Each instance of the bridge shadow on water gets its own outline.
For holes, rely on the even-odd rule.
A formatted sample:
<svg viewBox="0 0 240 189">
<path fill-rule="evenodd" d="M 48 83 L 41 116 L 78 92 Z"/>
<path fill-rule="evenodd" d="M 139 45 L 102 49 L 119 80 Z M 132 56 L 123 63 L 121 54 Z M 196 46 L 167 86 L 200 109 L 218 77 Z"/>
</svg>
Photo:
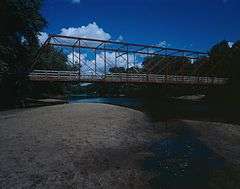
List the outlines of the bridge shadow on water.
<svg viewBox="0 0 240 189">
<path fill-rule="evenodd" d="M 153 153 L 153 157 L 148 158 L 144 161 L 142 165 L 144 170 L 154 175 L 149 182 L 152 188 L 177 189 L 199 189 L 208 188 L 209 182 L 208 182 L 211 172 L 214 171 L 223 169 L 224 165 L 224 160 L 216 154 L 195 137 L 190 135 L 190 133 L 187 133 L 157 141 L 153 142 L 153 143 L 149 149 L 149 151 Z"/>
</svg>

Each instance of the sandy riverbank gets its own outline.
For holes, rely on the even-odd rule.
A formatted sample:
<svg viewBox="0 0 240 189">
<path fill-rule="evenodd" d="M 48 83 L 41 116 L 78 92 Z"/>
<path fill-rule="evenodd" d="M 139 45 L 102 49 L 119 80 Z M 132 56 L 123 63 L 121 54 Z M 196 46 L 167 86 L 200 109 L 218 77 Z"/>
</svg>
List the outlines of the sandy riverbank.
<svg viewBox="0 0 240 189">
<path fill-rule="evenodd" d="M 153 132 L 146 117 L 143 113 L 126 108 L 115 106 L 99 104 L 69 104 L 55 106 L 0 112 L 0 180 L 1 188 L 104 188 L 146 188 L 142 173 L 137 164 L 137 160 L 144 157 L 144 148 L 148 138 L 147 135 Z"/>
<path fill-rule="evenodd" d="M 239 164 L 240 140 L 239 142 L 240 130 L 238 125 L 233 125 L 217 123 L 182 120 L 177 120 L 166 123 L 151 123 L 144 113 L 123 107 L 101 104 L 66 104 L 62 105 L 18 110 L 2 111 L 0 114 L 0 188 L 150 188 L 149 181 L 154 175 L 146 174 L 140 165 L 145 158 L 152 157 L 153 153 L 148 150 L 150 143 L 179 134 L 179 130 L 185 132 L 185 128 L 190 129 L 197 133 L 196 137 L 203 141 L 206 145 L 229 161 L 235 164 Z"/>
</svg>

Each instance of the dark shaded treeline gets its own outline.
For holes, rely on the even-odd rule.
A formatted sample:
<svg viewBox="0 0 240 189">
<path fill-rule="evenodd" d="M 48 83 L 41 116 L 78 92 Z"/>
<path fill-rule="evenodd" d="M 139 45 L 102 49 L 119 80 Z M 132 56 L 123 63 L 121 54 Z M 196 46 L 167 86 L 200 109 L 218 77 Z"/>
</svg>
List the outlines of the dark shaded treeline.
<svg viewBox="0 0 240 189">
<path fill-rule="evenodd" d="M 0 30 L 0 60 L 1 82 L 1 104 L 8 105 L 15 104 L 24 93 L 27 89 L 25 78 L 20 73 L 26 72 L 29 68 L 33 57 L 38 47 L 38 42 L 37 35 L 40 30 L 46 25 L 46 22 L 39 12 L 41 5 L 41 1 L 35 0 L 32 1 L 28 0 L 24 1 L 10 0 L 2 0 L 0 3 L 0 21 L 1 25 Z"/>
<path fill-rule="evenodd" d="M 40 85 L 40 87 L 36 92 L 37 85 L 34 86 L 28 81 L 27 74 L 30 70 L 37 52 L 40 46 L 38 38 L 39 33 L 47 24 L 46 20 L 41 16 L 40 11 L 43 0 L 0 0 L 0 21 L 1 25 L 0 30 L 0 95 L 1 93 L 0 103 L 1 107 L 7 106 L 8 107 L 14 106 L 18 104 L 22 104 L 26 98 L 37 93 L 40 94 L 46 91 L 53 92 L 61 92 L 64 86 L 60 85 L 54 85 L 44 86 Z M 54 49 L 50 49 L 47 53 L 43 54 L 41 64 L 39 67 L 46 68 L 52 67 L 61 68 L 65 67 L 66 57 L 60 52 Z"/>
<path fill-rule="evenodd" d="M 146 57 L 142 64 L 144 66 L 141 68 L 133 67 L 126 69 L 122 67 L 117 68 L 111 68 L 109 72 L 116 73 L 114 72 L 127 73 L 142 73 L 157 74 L 180 75 L 190 75 L 224 77 L 237 79 L 239 76 L 239 72 L 240 66 L 239 62 L 240 58 L 240 41 L 235 42 L 231 47 L 227 41 L 222 41 L 211 48 L 209 52 L 209 56 L 203 56 L 193 59 L 187 57 L 181 56 L 161 56 L 161 55 L 150 57 Z"/>
</svg>

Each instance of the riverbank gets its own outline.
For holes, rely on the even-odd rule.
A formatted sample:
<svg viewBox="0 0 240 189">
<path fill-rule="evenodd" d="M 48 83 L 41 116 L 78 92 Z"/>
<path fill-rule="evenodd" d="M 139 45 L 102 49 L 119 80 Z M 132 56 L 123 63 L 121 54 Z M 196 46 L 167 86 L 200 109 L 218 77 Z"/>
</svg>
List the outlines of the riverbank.
<svg viewBox="0 0 240 189">
<path fill-rule="evenodd" d="M 233 188 L 240 185 L 237 168 L 233 175 L 232 166 L 239 167 L 240 134 L 238 125 L 182 120 L 169 120 L 152 122 L 144 113 L 123 107 L 101 104 L 66 104 L 53 106 L 5 111 L 0 112 L 0 187 L 5 188 L 131 188 L 157 188 L 161 187 L 170 188 L 218 188 L 224 184 L 225 188 Z"/>
<path fill-rule="evenodd" d="M 0 112 L 1 111 L 19 108 L 27 108 L 57 105 L 60 104 L 65 104 L 86 103 L 90 103 L 107 104 L 120 106 L 129 108 L 144 112 L 154 120 L 163 120 L 182 119 L 199 120 L 207 122 L 217 122 L 233 124 L 240 124 L 240 120 L 238 114 L 239 110 L 230 106 L 223 105 L 219 104 L 211 103 L 205 100 L 203 95 L 184 96 L 177 98 L 161 98 L 155 99 L 119 97 L 104 97 L 79 95 L 71 96 L 57 96 L 50 98 L 39 99 L 35 99 L 29 98 L 25 100 L 23 104 L 15 107 L 0 108 Z"/>
<path fill-rule="evenodd" d="M 0 183 L 2 188 L 67 188 L 71 187 L 76 188 L 147 188 L 143 173 L 139 167 L 138 160 L 142 159 L 145 155 L 145 148 L 148 141 L 148 136 L 152 131 L 146 117 L 143 113 L 126 108 L 115 106 L 99 104 L 70 104 L 62 105 L 0 112 L 0 166 Z"/>
<path fill-rule="evenodd" d="M 26 107 L 28 108 L 39 107 L 46 106 L 50 106 L 64 104 L 68 103 L 68 101 L 63 99 L 51 98 L 47 98 L 45 99 L 27 99 L 26 102 Z"/>
<path fill-rule="evenodd" d="M 220 104 L 211 103 L 205 100 L 203 95 L 195 95 L 191 96 L 184 96 L 177 98 L 145 98 L 111 97 L 107 97 L 85 96 L 69 96 L 69 103 L 97 103 L 108 104 L 126 107 L 144 112 L 154 120 L 159 120 L 159 121 L 176 119 L 180 120 L 182 119 L 199 120 L 207 122 L 216 122 L 234 124 L 240 124 L 240 120 L 238 114 L 239 110 L 232 107 Z"/>
<path fill-rule="evenodd" d="M 69 103 L 68 100 L 67 100 L 63 98 L 47 98 L 41 99 L 27 98 L 20 104 L 15 104 L 17 105 L 13 106 L 0 107 L 0 111 L 13 110 L 13 109 L 30 108 L 48 106 L 52 106 L 56 105 L 65 104 Z"/>
</svg>

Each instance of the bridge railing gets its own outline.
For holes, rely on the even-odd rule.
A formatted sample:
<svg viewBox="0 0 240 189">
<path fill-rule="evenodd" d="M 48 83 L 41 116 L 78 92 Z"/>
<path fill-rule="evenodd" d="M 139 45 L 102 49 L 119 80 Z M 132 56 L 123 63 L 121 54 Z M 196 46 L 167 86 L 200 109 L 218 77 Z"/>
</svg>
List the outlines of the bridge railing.
<svg viewBox="0 0 240 189">
<path fill-rule="evenodd" d="M 120 73 L 115 73 L 111 74 L 108 74 L 105 79 L 109 81 L 116 81 L 116 79 L 120 81 L 127 81 L 134 82 L 134 81 L 138 82 L 165 83 L 163 82 L 170 83 L 180 83 L 180 82 L 188 84 L 193 84 L 197 83 L 202 84 L 224 84 L 228 81 L 227 80 L 226 78 L 206 77 L 189 76 L 169 75 L 148 74 L 138 74 Z"/>
<path fill-rule="evenodd" d="M 115 73 L 103 75 L 89 75 L 85 74 L 80 76 L 78 71 L 62 71 L 40 70 L 34 70 L 29 76 L 31 80 L 40 81 L 73 81 L 92 82 L 96 82 L 100 81 L 107 82 L 120 82 L 143 83 L 158 83 L 181 84 L 208 84 L 219 85 L 224 84 L 227 82 L 227 78 L 205 77 L 192 76 L 170 75 L 147 74 L 119 73 Z"/>
<path fill-rule="evenodd" d="M 80 79 L 89 80 L 102 80 L 103 78 L 103 76 L 93 75 L 79 75 L 79 72 L 77 71 L 62 71 L 44 70 L 35 70 L 29 74 L 30 79 L 35 80 L 63 80 L 63 81 L 67 80 L 72 81 L 70 80 L 76 81 Z"/>
</svg>

